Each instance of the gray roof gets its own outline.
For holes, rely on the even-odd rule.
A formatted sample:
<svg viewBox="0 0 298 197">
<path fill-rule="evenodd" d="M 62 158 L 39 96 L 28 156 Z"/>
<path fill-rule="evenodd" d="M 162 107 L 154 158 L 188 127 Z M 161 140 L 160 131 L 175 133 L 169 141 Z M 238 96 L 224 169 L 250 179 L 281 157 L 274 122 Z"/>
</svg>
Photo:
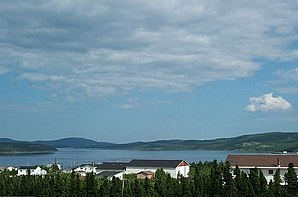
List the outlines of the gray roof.
<svg viewBox="0 0 298 197">
<path fill-rule="evenodd" d="M 175 168 L 184 160 L 148 160 L 134 159 L 130 162 L 129 162 L 127 166 L 134 167 L 150 167 L 167 168 Z"/>
<path fill-rule="evenodd" d="M 102 162 L 104 163 L 95 165 L 96 169 L 105 170 L 113 170 L 117 171 L 125 169 L 125 167 L 126 167 L 128 163 L 118 162 Z"/>
<path fill-rule="evenodd" d="M 37 165 L 33 166 L 20 166 L 19 169 L 35 169 L 39 166 Z"/>
<path fill-rule="evenodd" d="M 96 176 L 101 178 L 108 177 L 112 177 L 117 174 L 123 171 L 104 171 L 98 174 L 96 174 Z"/>
</svg>

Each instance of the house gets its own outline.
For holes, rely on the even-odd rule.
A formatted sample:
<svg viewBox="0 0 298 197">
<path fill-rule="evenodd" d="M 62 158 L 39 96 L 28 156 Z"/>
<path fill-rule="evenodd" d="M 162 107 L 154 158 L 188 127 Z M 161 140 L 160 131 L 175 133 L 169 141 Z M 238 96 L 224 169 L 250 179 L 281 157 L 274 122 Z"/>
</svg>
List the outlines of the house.
<svg viewBox="0 0 298 197">
<path fill-rule="evenodd" d="M 28 175 L 28 173 L 31 175 L 43 175 L 47 174 L 47 171 L 41 168 L 41 167 L 37 165 L 38 166 L 20 166 L 18 169 L 17 176 Z"/>
<path fill-rule="evenodd" d="M 295 167 L 294 168 L 297 174 L 298 174 L 298 154 L 269 154 L 265 155 L 228 155 L 226 161 L 228 161 L 234 170 L 237 164 L 240 170 L 245 172 L 245 173 L 249 174 L 251 169 L 256 168 L 261 169 L 268 183 L 273 179 L 275 173 L 279 168 L 282 181 L 284 178 L 284 176 L 287 171 L 288 165 L 289 163 L 293 163 Z"/>
<path fill-rule="evenodd" d="M 110 180 L 114 179 L 113 178 L 113 177 L 118 178 L 121 180 L 123 180 L 123 171 L 103 171 L 95 175 L 96 177 L 101 178 L 106 178 Z"/>
<path fill-rule="evenodd" d="M 79 166 L 74 168 L 73 171 L 74 169 L 74 173 L 75 172 L 81 176 L 86 176 L 87 173 L 96 173 L 96 169 L 95 164 L 83 164 Z"/>
<path fill-rule="evenodd" d="M 95 165 L 96 170 L 96 174 L 100 173 L 104 171 L 125 171 L 126 167 L 126 165 L 129 163 L 117 162 L 102 162 L 104 163 Z"/>
<path fill-rule="evenodd" d="M 142 171 L 138 173 L 137 174 L 137 179 L 144 179 L 148 178 L 149 179 L 153 179 L 155 177 L 155 173 L 151 171 Z"/>
<path fill-rule="evenodd" d="M 13 171 L 17 171 L 18 170 L 17 167 L 11 166 L 9 166 L 4 169 L 10 172 Z"/>
<path fill-rule="evenodd" d="M 136 174 L 143 171 L 151 171 L 155 173 L 157 169 L 162 168 L 165 172 L 170 174 L 171 177 L 176 178 L 177 178 L 178 174 L 180 174 L 185 177 L 188 177 L 189 169 L 189 165 L 186 161 L 182 160 L 148 160 L 134 159 L 128 163 L 126 167 L 125 174 Z"/>
</svg>

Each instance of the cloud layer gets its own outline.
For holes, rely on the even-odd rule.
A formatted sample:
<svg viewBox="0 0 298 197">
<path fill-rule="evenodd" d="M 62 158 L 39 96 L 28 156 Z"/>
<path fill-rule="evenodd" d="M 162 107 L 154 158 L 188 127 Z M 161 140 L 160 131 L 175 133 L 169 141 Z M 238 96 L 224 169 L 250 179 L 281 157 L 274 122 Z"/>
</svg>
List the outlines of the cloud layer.
<svg viewBox="0 0 298 197">
<path fill-rule="evenodd" d="M 133 90 L 155 90 L 175 92 L 190 91 L 194 88 L 208 82 L 219 80 L 231 80 L 241 77 L 247 77 L 259 70 L 261 65 L 254 60 L 259 58 L 284 61 L 290 61 L 298 57 L 298 50 L 288 48 L 297 38 L 297 18 L 293 17 L 297 11 L 298 3 L 294 1 L 285 2 L 279 1 L 240 1 L 223 2 L 197 1 L 141 1 L 129 0 L 124 2 L 96 0 L 86 1 L 71 0 L 67 1 L 53 0 L 39 1 L 21 1 L 17 3 L 8 0 L 1 1 L 0 12 L 0 65 L 9 69 L 20 80 L 29 81 L 33 86 L 45 89 L 54 97 L 61 97 L 78 99 L 86 97 L 94 97 L 118 94 L 124 94 Z"/>
<path fill-rule="evenodd" d="M 292 107 L 290 103 L 281 97 L 280 96 L 276 97 L 273 97 L 273 93 L 269 93 L 258 97 L 253 97 L 249 98 L 249 103 L 246 107 L 245 110 L 249 112 L 255 112 L 259 111 L 261 112 L 280 111 L 287 111 L 292 109 Z"/>
<path fill-rule="evenodd" d="M 278 79 L 275 83 L 278 87 L 278 91 L 282 93 L 291 94 L 297 94 L 298 92 L 298 68 L 291 68 L 293 69 L 285 70 L 279 70 L 277 73 Z"/>
</svg>

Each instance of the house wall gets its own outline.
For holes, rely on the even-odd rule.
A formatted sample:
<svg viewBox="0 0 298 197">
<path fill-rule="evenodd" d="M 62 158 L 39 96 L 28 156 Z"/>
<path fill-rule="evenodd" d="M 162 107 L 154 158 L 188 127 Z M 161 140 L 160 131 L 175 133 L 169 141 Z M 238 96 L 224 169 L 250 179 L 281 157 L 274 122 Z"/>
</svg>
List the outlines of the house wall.
<svg viewBox="0 0 298 197">
<path fill-rule="evenodd" d="M 19 169 L 17 175 L 18 176 L 27 175 L 27 169 Z"/>
<path fill-rule="evenodd" d="M 149 179 L 153 179 L 154 178 L 154 174 L 150 174 L 141 173 L 137 174 L 137 179 L 146 179 L 146 177 Z"/>
<path fill-rule="evenodd" d="M 42 169 L 38 166 L 36 169 L 30 169 L 30 175 L 44 175 L 48 173 L 46 171 Z M 28 173 L 28 169 L 19 169 L 17 175 L 18 176 L 27 175 Z"/>
<path fill-rule="evenodd" d="M 126 167 L 125 175 L 126 174 L 136 174 L 142 171 L 151 171 L 155 173 L 158 168 L 156 167 L 146 167 L 148 168 L 140 167 L 131 167 L 130 166 Z M 177 178 L 178 172 L 176 169 L 177 168 L 163 168 L 163 170 L 167 173 L 169 173 L 172 178 Z"/>
<path fill-rule="evenodd" d="M 179 166 L 177 167 L 176 168 L 176 176 L 175 177 L 179 176 L 177 175 L 180 174 L 184 177 L 188 177 L 188 175 L 190 168 L 189 166 Z"/>
<path fill-rule="evenodd" d="M 91 173 L 93 173 L 91 172 L 96 173 L 96 168 L 91 166 L 79 166 L 81 167 L 77 167 L 77 168 L 73 170 L 76 172 L 80 172 Z"/>
<path fill-rule="evenodd" d="M 286 184 L 285 183 L 284 180 L 284 176 L 287 171 L 288 168 L 286 167 L 259 167 L 256 169 L 260 169 L 264 175 L 267 181 L 267 183 L 269 183 L 271 179 L 273 181 L 274 174 L 275 174 L 278 169 L 280 169 L 280 175 L 283 182 L 282 185 Z M 239 167 L 240 171 L 242 171 L 249 175 L 250 171 L 250 169 L 254 169 L 256 167 L 250 167 L 246 166 L 248 167 Z M 298 175 L 298 168 L 296 167 L 294 168 L 297 175 Z M 269 173 L 269 170 L 272 170 L 272 174 Z M 234 172 L 235 167 L 235 166 L 232 167 L 232 168 Z M 234 173 L 233 171 L 232 174 L 234 177 Z"/>
<path fill-rule="evenodd" d="M 123 180 L 123 172 L 120 172 L 114 175 L 115 178 L 120 178 L 118 179 Z"/>
</svg>

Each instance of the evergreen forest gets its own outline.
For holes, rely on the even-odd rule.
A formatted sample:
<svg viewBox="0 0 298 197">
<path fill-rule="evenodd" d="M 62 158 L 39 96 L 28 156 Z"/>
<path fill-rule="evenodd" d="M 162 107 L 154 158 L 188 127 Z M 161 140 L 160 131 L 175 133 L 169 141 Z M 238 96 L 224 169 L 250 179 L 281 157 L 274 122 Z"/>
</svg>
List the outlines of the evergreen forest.
<svg viewBox="0 0 298 197">
<path fill-rule="evenodd" d="M 262 172 L 256 168 L 251 170 L 249 174 L 240 171 L 237 167 L 234 171 L 235 176 L 232 178 L 231 168 L 229 163 L 217 162 L 216 160 L 212 162 L 196 163 L 191 164 L 190 176 L 187 178 L 180 176 L 176 179 L 172 178 L 161 169 L 157 169 L 154 180 L 145 179 L 143 180 L 137 179 L 133 176 L 126 176 L 124 181 L 117 178 L 110 180 L 101 178 L 99 180 L 93 173 L 89 174 L 85 177 L 81 177 L 73 172 L 69 173 L 54 172 L 44 176 L 14 176 L 7 172 L 0 173 L 0 196 L 50 196 L 89 197 L 93 196 L 104 197 L 129 197 L 133 196 L 140 197 L 232 197 L 279 197 L 283 196 L 288 197 L 298 197 L 298 187 L 297 176 L 293 164 L 289 164 L 288 170 L 283 181 L 278 170 L 274 176 L 274 180 L 267 184 L 267 182 Z M 282 181 L 287 184 L 281 185 Z"/>
</svg>

